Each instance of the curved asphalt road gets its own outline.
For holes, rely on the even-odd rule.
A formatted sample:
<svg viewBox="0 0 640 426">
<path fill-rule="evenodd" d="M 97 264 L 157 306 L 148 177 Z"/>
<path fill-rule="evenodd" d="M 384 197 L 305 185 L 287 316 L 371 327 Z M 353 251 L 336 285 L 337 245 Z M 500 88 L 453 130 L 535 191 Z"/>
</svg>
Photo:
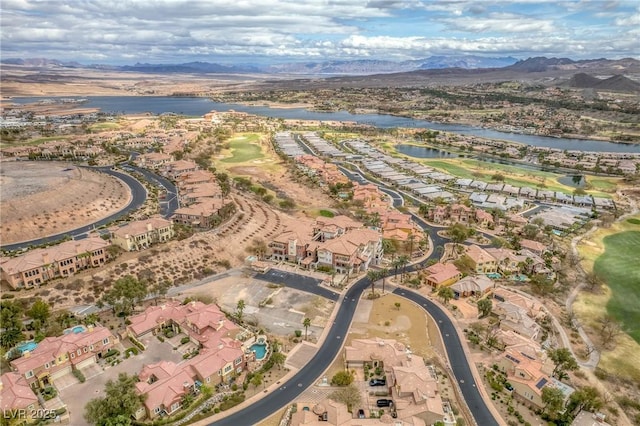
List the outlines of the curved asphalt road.
<svg viewBox="0 0 640 426">
<path fill-rule="evenodd" d="M 369 279 L 365 277 L 357 281 L 347 290 L 341 302 L 334 322 L 321 348 L 305 367 L 279 388 L 257 401 L 249 407 L 210 424 L 221 425 L 256 424 L 295 399 L 306 389 L 314 383 L 329 366 L 342 348 L 342 342 L 350 327 L 359 298 L 370 285 Z M 400 288 L 395 290 L 394 293 L 415 302 L 429 313 L 435 320 L 441 334 L 450 363 L 451 371 L 457 381 L 467 405 L 478 425 L 491 426 L 499 424 L 489 410 L 479 391 L 454 325 L 441 308 L 423 296 Z M 417 215 L 412 214 L 414 220 L 430 234 L 434 245 L 444 245 L 448 240 L 438 236 L 428 224 Z M 395 207 L 402 206 L 404 202 L 400 194 L 379 184 L 381 190 L 390 195 Z M 364 183 L 370 183 L 360 174 L 356 174 L 338 165 L 343 173 L 352 180 Z M 409 266 L 409 270 L 421 268 L 431 259 L 435 259 L 440 255 L 434 251 L 429 257 L 418 264 Z M 298 140 L 308 151 L 312 151 L 308 146 Z"/>
<path fill-rule="evenodd" d="M 87 169 L 89 169 L 105 173 L 120 179 L 130 188 L 132 198 L 128 205 L 121 210 L 105 218 L 91 224 L 61 233 L 38 239 L 16 243 L 14 244 L 2 245 L 2 249 L 7 251 L 20 250 L 28 247 L 32 245 L 39 245 L 57 241 L 67 236 L 78 237 L 99 227 L 119 218 L 138 208 L 145 202 L 147 195 L 146 189 L 138 180 L 127 174 L 113 170 L 109 167 L 92 167 Z"/>
<path fill-rule="evenodd" d="M 321 348 L 311 360 L 296 374 L 279 388 L 254 403 L 249 407 L 210 424 L 231 426 L 256 424 L 263 420 L 298 397 L 303 391 L 313 384 L 330 365 L 338 354 L 342 346 L 344 336 L 348 333 L 359 298 L 363 291 L 370 286 L 368 278 L 362 278 L 347 290 L 334 322 Z"/>
</svg>

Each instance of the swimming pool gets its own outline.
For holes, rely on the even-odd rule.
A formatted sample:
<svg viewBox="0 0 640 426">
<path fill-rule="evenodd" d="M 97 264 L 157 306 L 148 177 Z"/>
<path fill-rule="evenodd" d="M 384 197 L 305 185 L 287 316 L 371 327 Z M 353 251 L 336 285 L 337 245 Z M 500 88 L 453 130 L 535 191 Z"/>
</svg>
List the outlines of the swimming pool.
<svg viewBox="0 0 640 426">
<path fill-rule="evenodd" d="M 501 278 L 501 274 L 497 273 L 487 273 L 486 276 L 491 279 L 499 279 Z"/>
<path fill-rule="evenodd" d="M 83 325 L 79 325 L 65 330 L 64 330 L 63 334 L 69 334 L 73 333 L 74 334 L 78 334 L 83 332 L 87 330 L 86 329 Z"/>
<path fill-rule="evenodd" d="M 258 361 L 265 359 L 267 346 L 265 343 L 254 343 L 250 348 L 251 351 L 255 353 L 257 362 Z"/>
<path fill-rule="evenodd" d="M 37 345 L 35 342 L 31 341 L 19 345 L 15 348 L 18 350 L 23 354 L 26 350 L 27 351 L 31 352 L 36 349 Z"/>
</svg>

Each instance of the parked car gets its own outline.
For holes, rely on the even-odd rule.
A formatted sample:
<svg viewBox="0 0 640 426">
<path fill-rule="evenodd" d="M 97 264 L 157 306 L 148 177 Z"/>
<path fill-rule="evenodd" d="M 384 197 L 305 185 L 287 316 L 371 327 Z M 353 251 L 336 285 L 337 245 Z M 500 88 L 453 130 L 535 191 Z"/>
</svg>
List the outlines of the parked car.
<svg viewBox="0 0 640 426">
<path fill-rule="evenodd" d="M 389 399 L 378 399 L 376 403 L 377 405 L 377 407 L 388 407 L 392 405 L 393 404 L 393 400 Z"/>
<path fill-rule="evenodd" d="M 369 385 L 372 386 L 382 386 L 386 385 L 386 379 L 382 378 L 383 379 L 372 379 L 369 381 Z"/>
<path fill-rule="evenodd" d="M 360 419 L 364 419 L 365 417 L 365 413 L 363 409 L 359 409 L 358 412 L 358 418 Z"/>
</svg>

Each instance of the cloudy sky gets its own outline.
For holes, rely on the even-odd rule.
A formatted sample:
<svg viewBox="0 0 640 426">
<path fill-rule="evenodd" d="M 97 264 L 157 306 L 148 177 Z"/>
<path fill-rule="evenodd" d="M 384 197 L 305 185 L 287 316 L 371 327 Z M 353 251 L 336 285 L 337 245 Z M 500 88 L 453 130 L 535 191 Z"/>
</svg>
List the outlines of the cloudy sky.
<svg viewBox="0 0 640 426">
<path fill-rule="evenodd" d="M 177 63 L 197 60 L 221 63 L 268 63 L 341 59 L 382 59 L 399 60 L 423 58 L 433 55 L 457 55 L 512 56 L 522 59 L 532 56 L 570 57 L 574 59 L 640 57 L 640 0 L 514 0 L 441 0 L 437 1 L 401 0 L 0 0 L 1 58 L 30 58 L 41 57 L 90 63 L 116 64 L 149 63 Z"/>
</svg>

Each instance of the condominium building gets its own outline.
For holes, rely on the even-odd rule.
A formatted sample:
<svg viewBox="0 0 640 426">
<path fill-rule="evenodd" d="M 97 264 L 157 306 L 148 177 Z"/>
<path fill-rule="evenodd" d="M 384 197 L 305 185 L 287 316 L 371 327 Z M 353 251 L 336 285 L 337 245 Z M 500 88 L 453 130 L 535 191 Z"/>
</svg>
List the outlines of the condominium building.
<svg viewBox="0 0 640 426">
<path fill-rule="evenodd" d="M 158 217 L 154 217 L 146 220 L 131 222 L 124 226 L 118 229 L 113 231 L 111 236 L 113 244 L 118 246 L 127 251 L 131 251 L 145 249 L 156 243 L 165 242 L 171 239 L 174 235 L 173 222 Z"/>
</svg>

